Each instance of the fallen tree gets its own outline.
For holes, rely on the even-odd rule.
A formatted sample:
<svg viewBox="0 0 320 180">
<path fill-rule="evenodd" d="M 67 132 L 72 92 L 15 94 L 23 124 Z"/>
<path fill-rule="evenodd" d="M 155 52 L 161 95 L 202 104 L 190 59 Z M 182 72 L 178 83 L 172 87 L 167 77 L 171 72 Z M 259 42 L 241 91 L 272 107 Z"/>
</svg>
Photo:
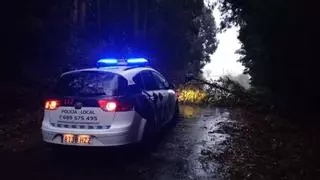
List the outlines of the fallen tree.
<svg viewBox="0 0 320 180">
<path fill-rule="evenodd" d="M 253 87 L 245 89 L 240 83 L 228 76 L 224 76 L 215 81 L 210 81 L 195 77 L 193 74 L 187 74 L 185 77 L 185 84 L 179 88 L 179 92 L 185 92 L 182 98 L 179 98 L 180 102 L 185 103 L 199 104 L 219 106 L 236 106 L 250 109 L 254 111 L 263 112 L 268 112 L 273 110 L 274 106 L 268 95 L 269 93 L 266 89 Z M 196 98 L 192 97 L 193 96 L 198 95 L 200 97 Z M 184 97 L 189 95 L 190 93 L 190 97 Z"/>
</svg>

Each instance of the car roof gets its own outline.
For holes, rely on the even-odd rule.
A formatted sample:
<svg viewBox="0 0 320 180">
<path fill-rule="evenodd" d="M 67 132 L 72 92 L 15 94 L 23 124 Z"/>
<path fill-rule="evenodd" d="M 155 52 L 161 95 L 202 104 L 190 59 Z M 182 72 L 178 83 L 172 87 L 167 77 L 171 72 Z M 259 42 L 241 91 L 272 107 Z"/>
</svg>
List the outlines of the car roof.
<svg viewBox="0 0 320 180">
<path fill-rule="evenodd" d="M 129 85 L 134 84 L 133 79 L 134 76 L 140 72 L 145 70 L 149 70 L 154 71 L 160 73 L 154 69 L 150 67 L 141 67 L 123 66 L 113 66 L 111 67 L 93 68 L 91 68 L 75 70 L 63 73 L 61 76 L 61 77 L 65 75 L 81 72 L 86 72 L 90 71 L 99 72 L 108 72 L 120 75 L 124 77 L 124 78 L 128 80 L 128 83 Z"/>
</svg>

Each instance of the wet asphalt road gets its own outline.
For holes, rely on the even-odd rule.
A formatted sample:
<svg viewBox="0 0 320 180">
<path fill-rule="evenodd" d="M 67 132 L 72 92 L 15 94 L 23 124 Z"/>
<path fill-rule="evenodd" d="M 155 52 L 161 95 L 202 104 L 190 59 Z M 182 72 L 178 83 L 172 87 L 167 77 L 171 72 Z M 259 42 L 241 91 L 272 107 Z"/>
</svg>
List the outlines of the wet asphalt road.
<svg viewBox="0 0 320 180">
<path fill-rule="evenodd" d="M 223 179 L 227 177 L 223 172 L 225 167 L 210 157 L 216 156 L 225 150 L 225 142 L 229 136 L 219 131 L 221 122 L 226 122 L 230 120 L 230 114 L 228 109 L 218 108 L 202 108 L 191 106 L 181 106 L 180 112 L 182 116 L 178 122 L 167 127 L 157 141 L 155 146 L 150 153 L 142 154 L 137 152 L 137 148 L 131 147 L 112 148 L 86 151 L 76 149 L 68 150 L 63 154 L 53 156 L 49 149 L 43 147 L 41 141 L 35 146 L 22 152 L 8 153 L 0 155 L 1 166 L 0 170 L 1 180 L 12 179 L 39 179 L 54 180 L 75 179 L 80 180 L 85 179 L 100 180 L 132 179 L 130 180 L 141 179 L 164 180 L 188 179 L 192 180 L 197 179 Z"/>
</svg>

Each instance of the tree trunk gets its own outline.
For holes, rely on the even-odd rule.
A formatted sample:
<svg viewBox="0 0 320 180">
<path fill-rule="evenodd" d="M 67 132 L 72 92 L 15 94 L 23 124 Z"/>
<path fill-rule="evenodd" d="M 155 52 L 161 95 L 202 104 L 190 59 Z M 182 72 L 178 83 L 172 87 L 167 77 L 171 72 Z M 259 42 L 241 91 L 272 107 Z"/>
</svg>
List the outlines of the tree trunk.
<svg viewBox="0 0 320 180">
<path fill-rule="evenodd" d="M 130 12 L 131 12 L 131 1 L 127 1 L 127 11 Z"/>
<path fill-rule="evenodd" d="M 87 1 L 83 0 L 81 2 L 81 27 L 84 28 L 86 27 L 86 2 Z"/>
<path fill-rule="evenodd" d="M 148 28 L 147 30 L 148 24 L 148 10 L 146 9 L 144 18 L 143 29 L 143 39 L 146 40 L 147 36 Z"/>
<path fill-rule="evenodd" d="M 113 5 L 113 0 L 109 0 L 108 3 L 108 9 L 112 9 Z"/>
<path fill-rule="evenodd" d="M 139 0 L 134 0 L 134 12 L 133 19 L 134 17 L 133 21 L 134 27 L 133 26 L 134 38 L 137 40 L 139 37 Z"/>
<path fill-rule="evenodd" d="M 98 27 L 98 36 L 100 39 L 101 35 L 100 37 L 101 33 L 101 4 L 100 0 L 97 0 L 97 19 L 98 23 L 97 21 Z"/>
<path fill-rule="evenodd" d="M 74 24 L 77 24 L 78 22 L 78 0 L 73 0 L 73 7 L 72 20 Z"/>
</svg>

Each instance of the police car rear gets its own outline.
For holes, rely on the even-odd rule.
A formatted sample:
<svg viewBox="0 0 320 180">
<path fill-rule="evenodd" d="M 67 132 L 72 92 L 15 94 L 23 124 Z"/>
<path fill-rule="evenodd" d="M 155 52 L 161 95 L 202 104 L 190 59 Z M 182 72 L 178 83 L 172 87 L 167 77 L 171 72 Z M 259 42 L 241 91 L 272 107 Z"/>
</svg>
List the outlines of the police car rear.
<svg viewBox="0 0 320 180">
<path fill-rule="evenodd" d="M 103 60 L 98 63 L 112 64 L 115 66 L 104 68 L 100 68 L 86 69 L 68 72 L 62 75 L 57 84 L 55 90 L 55 95 L 47 99 L 45 103 L 45 110 L 42 128 L 43 140 L 48 143 L 64 145 L 89 146 L 111 146 L 122 145 L 136 142 L 141 140 L 145 121 L 141 116 L 134 111 L 134 98 L 128 91 L 128 80 L 121 74 L 125 68 L 118 65 L 124 65 L 115 60 Z M 140 63 L 139 59 L 127 60 L 126 62 Z"/>
</svg>

